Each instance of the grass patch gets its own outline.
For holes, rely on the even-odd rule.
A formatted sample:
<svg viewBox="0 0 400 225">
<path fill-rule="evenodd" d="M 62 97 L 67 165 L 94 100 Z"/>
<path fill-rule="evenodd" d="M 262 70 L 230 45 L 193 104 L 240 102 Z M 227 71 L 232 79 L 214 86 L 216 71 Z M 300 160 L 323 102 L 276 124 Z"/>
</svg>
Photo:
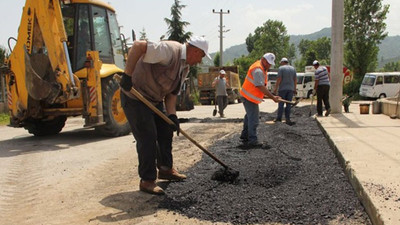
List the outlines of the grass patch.
<svg viewBox="0 0 400 225">
<path fill-rule="evenodd" d="M 10 119 L 9 114 L 4 113 L 0 113 L 0 125 L 5 125 L 9 124 Z"/>
</svg>

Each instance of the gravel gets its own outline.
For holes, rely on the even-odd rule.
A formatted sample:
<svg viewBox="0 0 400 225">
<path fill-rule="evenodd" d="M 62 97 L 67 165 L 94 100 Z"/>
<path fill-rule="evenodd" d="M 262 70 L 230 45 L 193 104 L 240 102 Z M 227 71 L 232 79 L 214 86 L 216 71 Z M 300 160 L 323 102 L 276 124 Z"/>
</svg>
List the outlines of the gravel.
<svg viewBox="0 0 400 225">
<path fill-rule="evenodd" d="M 309 117 L 309 107 L 297 107 L 292 110 L 292 120 L 297 123 L 293 126 L 289 126 L 284 123 L 272 123 L 276 113 L 262 113 L 258 130 L 258 139 L 272 147 L 268 149 L 261 148 L 245 150 L 236 147 L 240 144 L 239 139 L 242 122 L 238 123 L 238 132 L 208 148 L 212 152 L 227 165 L 240 172 L 239 176 L 233 183 L 211 180 L 211 176 L 222 167 L 204 154 L 202 160 L 186 172 L 188 179 L 184 182 L 169 183 L 166 190 L 167 195 L 160 200 L 159 208 L 165 209 L 185 215 L 190 218 L 195 218 L 206 221 L 236 224 L 259 224 L 272 223 L 295 224 L 371 224 L 367 215 L 320 129 L 313 117 Z"/>
</svg>

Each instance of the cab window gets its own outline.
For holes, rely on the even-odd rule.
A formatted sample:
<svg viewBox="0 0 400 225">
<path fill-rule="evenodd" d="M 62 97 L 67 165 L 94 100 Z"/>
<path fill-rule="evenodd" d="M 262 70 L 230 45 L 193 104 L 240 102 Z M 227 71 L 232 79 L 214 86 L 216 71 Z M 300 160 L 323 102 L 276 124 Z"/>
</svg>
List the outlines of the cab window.
<svg viewBox="0 0 400 225">
<path fill-rule="evenodd" d="M 382 85 L 383 83 L 383 77 L 382 76 L 378 76 L 376 80 L 376 85 Z"/>
<path fill-rule="evenodd" d="M 114 61 L 112 56 L 113 56 L 110 37 L 110 33 L 108 23 L 106 11 L 105 9 L 96 6 L 92 6 L 92 16 L 93 30 L 94 44 L 95 50 L 99 51 L 99 55 L 101 60 L 105 63 L 113 63 Z"/>
</svg>

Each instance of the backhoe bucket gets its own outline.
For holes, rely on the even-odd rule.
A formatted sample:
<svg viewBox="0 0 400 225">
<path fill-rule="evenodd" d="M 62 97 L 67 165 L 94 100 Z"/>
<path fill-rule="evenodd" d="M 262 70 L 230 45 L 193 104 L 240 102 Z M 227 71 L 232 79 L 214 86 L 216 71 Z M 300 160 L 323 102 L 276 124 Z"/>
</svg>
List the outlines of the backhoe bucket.
<svg viewBox="0 0 400 225">
<path fill-rule="evenodd" d="M 36 100 L 42 100 L 46 99 L 47 102 L 51 104 L 55 102 L 56 99 L 60 92 L 60 86 L 55 82 L 51 83 L 43 78 L 54 79 L 54 82 L 56 77 L 52 76 L 53 71 L 49 71 L 50 63 L 49 59 L 46 55 L 42 54 L 36 54 L 30 57 L 25 48 L 25 55 L 26 87 L 30 96 Z M 34 69 L 32 66 L 33 63 Z"/>
</svg>

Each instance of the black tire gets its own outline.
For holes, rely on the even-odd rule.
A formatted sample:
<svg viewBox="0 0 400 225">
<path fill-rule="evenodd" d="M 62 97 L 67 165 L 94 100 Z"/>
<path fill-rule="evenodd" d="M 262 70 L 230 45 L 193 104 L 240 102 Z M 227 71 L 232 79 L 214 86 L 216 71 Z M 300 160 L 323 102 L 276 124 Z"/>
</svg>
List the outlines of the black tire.
<svg viewBox="0 0 400 225">
<path fill-rule="evenodd" d="M 381 93 L 378 98 L 380 99 L 385 98 L 386 98 L 386 94 L 382 93 Z"/>
<path fill-rule="evenodd" d="M 30 133 L 36 136 L 44 136 L 55 135 L 59 133 L 65 125 L 65 122 L 67 118 L 66 116 L 59 116 L 52 119 L 47 120 L 41 119 L 33 119 L 26 122 L 26 126 L 23 127 Z"/>
<path fill-rule="evenodd" d="M 105 125 L 95 127 L 96 131 L 105 136 L 113 137 L 126 135 L 130 133 L 131 130 L 127 119 L 121 105 L 120 96 L 120 89 L 118 83 L 112 77 L 114 76 L 110 76 L 102 79 L 102 91 L 103 113 L 103 117 Z"/>
<path fill-rule="evenodd" d="M 307 99 L 309 99 L 310 98 L 312 94 L 312 90 L 309 90 L 307 93 Z"/>
</svg>

